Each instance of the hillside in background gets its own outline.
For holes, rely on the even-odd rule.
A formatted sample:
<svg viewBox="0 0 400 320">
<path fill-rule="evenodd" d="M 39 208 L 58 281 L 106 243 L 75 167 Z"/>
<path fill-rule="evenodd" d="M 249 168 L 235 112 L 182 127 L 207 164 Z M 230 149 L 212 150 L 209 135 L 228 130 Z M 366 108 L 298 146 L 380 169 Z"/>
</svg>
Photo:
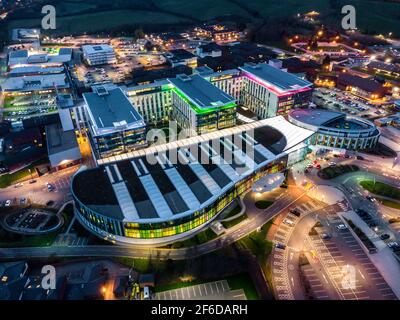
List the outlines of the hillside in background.
<svg viewBox="0 0 400 320">
<path fill-rule="evenodd" d="M 40 9 L 42 4 L 51 4 L 56 6 L 58 19 L 56 34 L 73 34 L 87 32 L 113 32 L 141 27 L 150 31 L 156 28 L 157 32 L 164 27 L 175 25 L 190 25 L 211 20 L 260 23 L 266 23 L 273 28 L 275 24 L 280 27 L 291 24 L 290 19 L 298 13 L 303 13 L 314 10 L 320 12 L 323 23 L 334 27 L 340 27 L 341 7 L 347 4 L 355 5 L 357 12 L 357 27 L 363 31 L 371 34 L 392 32 L 396 35 L 400 36 L 400 3 L 396 0 L 389 1 L 375 0 L 238 0 L 198 0 L 194 1 L 186 0 L 89 0 L 47 0 L 38 2 L 30 8 L 14 12 L 10 17 L 7 23 L 8 29 L 19 27 L 35 27 L 40 25 L 41 14 Z"/>
</svg>

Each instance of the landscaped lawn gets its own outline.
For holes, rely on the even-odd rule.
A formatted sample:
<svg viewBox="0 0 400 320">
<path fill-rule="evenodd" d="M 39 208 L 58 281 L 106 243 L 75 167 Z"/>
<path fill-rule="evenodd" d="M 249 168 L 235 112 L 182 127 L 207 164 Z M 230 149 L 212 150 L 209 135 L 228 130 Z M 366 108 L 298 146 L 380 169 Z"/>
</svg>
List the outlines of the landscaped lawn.
<svg viewBox="0 0 400 320">
<path fill-rule="evenodd" d="M 334 166 L 330 166 L 323 169 L 318 172 L 320 178 L 329 180 L 347 173 L 352 172 L 358 171 L 360 169 L 355 165 L 336 165 Z"/>
<path fill-rule="evenodd" d="M 244 212 L 244 214 L 230 221 L 223 221 L 222 224 L 225 227 L 223 228 L 227 228 L 227 229 L 232 227 L 247 219 L 247 216 Z"/>
<path fill-rule="evenodd" d="M 259 261 L 261 265 L 264 265 L 268 257 L 271 252 L 273 243 L 267 240 L 266 238 L 268 231 L 272 225 L 272 221 L 269 221 L 261 227 L 260 231 L 255 231 L 238 241 L 238 244 L 244 246 L 249 250 L 256 256 Z"/>
<path fill-rule="evenodd" d="M 259 296 L 256 290 L 252 280 L 249 274 L 247 273 L 244 273 L 236 275 L 230 276 L 226 279 L 228 282 L 230 289 L 233 290 L 243 289 L 248 300 L 258 300 Z"/>
<path fill-rule="evenodd" d="M 180 248 L 194 246 L 207 242 L 216 238 L 218 236 L 209 228 L 205 230 L 188 239 L 178 242 L 176 242 L 168 247 L 175 248 L 175 249 Z"/>
<path fill-rule="evenodd" d="M 365 180 L 360 182 L 360 185 L 365 189 L 372 193 L 376 194 L 377 195 L 388 197 L 398 200 L 400 200 L 400 189 L 384 183 L 380 182 L 375 182 L 372 180 Z"/>
<path fill-rule="evenodd" d="M 241 208 L 239 204 L 237 202 L 236 204 L 233 208 L 228 211 L 226 211 L 223 213 L 222 214 L 223 219 L 224 219 L 237 215 L 241 210 Z"/>
<path fill-rule="evenodd" d="M 34 167 L 48 162 L 47 158 L 39 160 L 38 160 L 33 163 L 25 168 L 11 174 L 5 174 L 1 176 L 0 177 L 0 188 L 5 188 L 9 186 L 15 182 L 27 177 L 31 175 L 30 174 L 29 170 L 30 168 L 33 174 Z"/>
<path fill-rule="evenodd" d="M 14 97 L 5 97 L 4 100 L 4 108 L 8 108 L 13 107 L 13 103 Z"/>
<path fill-rule="evenodd" d="M 400 211 L 400 203 L 389 200 L 384 199 L 377 197 L 376 198 L 377 200 L 381 202 L 384 206 L 390 207 L 395 209 L 399 209 Z"/>
<path fill-rule="evenodd" d="M 273 203 L 272 201 L 262 200 L 255 202 L 255 206 L 259 209 L 265 209 L 272 205 Z"/>
</svg>

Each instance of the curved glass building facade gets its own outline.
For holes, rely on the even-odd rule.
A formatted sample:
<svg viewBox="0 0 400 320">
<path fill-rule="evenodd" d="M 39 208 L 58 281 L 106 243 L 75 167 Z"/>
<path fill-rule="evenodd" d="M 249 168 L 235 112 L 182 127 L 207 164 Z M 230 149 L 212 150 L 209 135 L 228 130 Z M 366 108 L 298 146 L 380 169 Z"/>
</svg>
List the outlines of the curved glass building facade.
<svg viewBox="0 0 400 320">
<path fill-rule="evenodd" d="M 77 216 L 86 227 L 100 237 L 112 241 L 130 244 L 159 244 L 172 242 L 195 233 L 216 218 L 221 211 L 235 199 L 251 188 L 253 184 L 263 176 L 283 171 L 291 160 L 291 154 L 301 154 L 301 150 L 307 148 L 307 143 L 315 133 L 297 127 L 289 123 L 282 117 L 276 117 L 196 137 L 185 139 L 159 146 L 152 147 L 132 153 L 132 156 L 118 161 L 114 158 L 103 159 L 97 168 L 79 171 L 74 177 L 72 183 L 72 190 Z"/>
<path fill-rule="evenodd" d="M 376 126 L 370 121 L 357 117 L 349 116 L 343 113 L 335 112 L 324 110 L 298 109 L 290 112 L 288 120 L 292 123 L 300 127 L 315 131 L 316 133 L 313 140 L 313 144 L 326 147 L 350 150 L 361 150 L 374 148 L 378 142 L 380 136 L 380 132 Z"/>
</svg>

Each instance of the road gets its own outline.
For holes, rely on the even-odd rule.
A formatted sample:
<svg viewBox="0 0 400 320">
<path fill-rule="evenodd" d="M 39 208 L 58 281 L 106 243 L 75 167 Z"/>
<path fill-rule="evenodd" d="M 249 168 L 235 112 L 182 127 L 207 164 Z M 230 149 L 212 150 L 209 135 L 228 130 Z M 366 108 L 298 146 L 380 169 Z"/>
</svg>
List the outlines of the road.
<svg viewBox="0 0 400 320">
<path fill-rule="evenodd" d="M 280 198 L 267 209 L 258 214 L 249 214 L 249 218 L 229 229 L 222 236 L 198 246 L 178 249 L 154 248 L 139 246 L 120 246 L 116 245 L 94 246 L 61 246 L 22 248 L 6 248 L 0 249 L 0 258 L 6 259 L 37 258 L 41 258 L 54 256 L 61 257 L 108 257 L 153 258 L 178 260 L 191 258 L 203 255 L 217 250 L 234 243 L 252 232 L 273 218 L 283 210 L 291 205 L 305 196 L 305 192 L 291 192 L 289 188 Z M 253 196 L 248 193 L 247 202 Z"/>
</svg>

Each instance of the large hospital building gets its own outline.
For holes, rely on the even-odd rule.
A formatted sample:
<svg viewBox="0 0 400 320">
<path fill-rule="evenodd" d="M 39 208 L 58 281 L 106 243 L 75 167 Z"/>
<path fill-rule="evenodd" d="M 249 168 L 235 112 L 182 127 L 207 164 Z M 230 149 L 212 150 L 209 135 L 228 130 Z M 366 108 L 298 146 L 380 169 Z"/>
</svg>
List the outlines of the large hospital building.
<svg viewBox="0 0 400 320">
<path fill-rule="evenodd" d="M 217 73 L 206 67 L 198 68 L 193 75 L 180 75 L 176 77 L 137 86 L 109 89 L 103 88 L 92 93 L 84 94 L 92 138 L 96 150 L 97 168 L 79 171 L 73 178 L 72 191 L 78 218 L 92 232 L 105 239 L 121 243 L 153 245 L 166 244 L 191 235 L 204 227 L 218 217 L 219 213 L 236 198 L 248 190 L 262 177 L 282 171 L 292 164 L 303 159 L 314 136 L 313 131 L 293 125 L 283 117 L 293 108 L 305 106 L 311 97 L 312 84 L 284 71 L 265 64 L 258 65 L 247 64 L 241 68 Z M 176 119 L 179 128 L 188 130 L 187 138 L 143 148 L 147 143 L 141 139 L 145 124 L 150 126 Z M 259 121 L 243 124 L 237 123 L 237 110 L 243 105 L 257 115 Z"/>
<path fill-rule="evenodd" d="M 205 226 L 216 218 L 220 212 L 236 198 L 251 188 L 253 184 L 263 176 L 279 172 L 303 158 L 307 150 L 307 144 L 315 132 L 292 125 L 281 116 L 275 117 L 172 142 L 98 160 L 98 167 L 78 172 L 73 178 L 72 191 L 78 218 L 92 232 L 107 240 L 128 244 L 158 245 L 172 242 L 191 235 Z"/>
</svg>

